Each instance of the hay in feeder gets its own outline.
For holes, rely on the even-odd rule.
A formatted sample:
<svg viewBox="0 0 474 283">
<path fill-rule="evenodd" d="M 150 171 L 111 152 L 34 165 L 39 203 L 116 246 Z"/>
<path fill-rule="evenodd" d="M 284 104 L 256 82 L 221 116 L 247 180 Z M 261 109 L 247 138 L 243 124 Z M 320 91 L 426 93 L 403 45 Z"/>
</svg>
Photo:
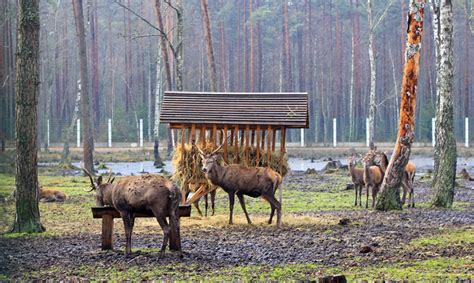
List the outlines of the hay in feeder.
<svg viewBox="0 0 474 283">
<path fill-rule="evenodd" d="M 172 179 L 181 184 L 186 181 L 192 182 L 206 180 L 205 174 L 201 171 L 202 163 L 197 150 L 188 144 L 184 144 L 184 149 L 180 143 L 175 150 L 172 157 L 172 164 L 175 169 Z M 252 147 L 248 148 L 249 159 L 249 164 L 246 164 L 246 153 L 244 148 L 239 147 L 238 153 L 239 159 L 239 164 L 250 167 L 254 167 L 258 166 L 263 167 L 270 165 L 269 167 L 284 176 L 289 172 L 289 165 L 286 156 L 284 156 L 282 161 L 279 153 L 272 152 L 270 155 L 270 161 L 268 161 L 268 156 L 266 151 L 260 151 L 258 164 L 256 164 L 256 149 Z M 211 153 L 217 146 L 208 142 L 206 146 L 198 145 L 201 150 L 206 153 Z M 231 164 L 234 162 L 234 146 L 228 146 L 228 163 Z M 218 152 L 223 156 L 224 151 L 222 147 Z M 194 173 L 193 170 L 193 164 L 194 166 Z"/>
</svg>

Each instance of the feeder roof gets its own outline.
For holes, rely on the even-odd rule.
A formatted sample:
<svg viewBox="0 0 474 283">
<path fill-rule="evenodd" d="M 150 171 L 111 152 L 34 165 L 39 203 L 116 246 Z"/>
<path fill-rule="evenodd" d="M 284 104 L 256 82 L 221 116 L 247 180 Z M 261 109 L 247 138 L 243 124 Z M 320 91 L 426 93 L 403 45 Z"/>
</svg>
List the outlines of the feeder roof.
<svg viewBox="0 0 474 283">
<path fill-rule="evenodd" d="M 212 92 L 188 92 L 166 91 L 163 99 L 160 119 L 162 123 L 178 124 L 183 125 L 193 124 L 210 125 L 261 125 L 284 126 L 290 128 L 308 128 L 309 124 L 308 111 L 308 93 L 262 93 Z"/>
</svg>

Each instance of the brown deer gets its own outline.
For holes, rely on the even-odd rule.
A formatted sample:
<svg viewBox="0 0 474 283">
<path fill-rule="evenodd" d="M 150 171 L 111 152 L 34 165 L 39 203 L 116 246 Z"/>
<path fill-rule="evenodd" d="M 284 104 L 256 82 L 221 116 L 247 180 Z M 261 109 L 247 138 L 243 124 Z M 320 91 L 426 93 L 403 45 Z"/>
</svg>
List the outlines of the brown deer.
<svg viewBox="0 0 474 283">
<path fill-rule="evenodd" d="M 414 179 L 416 171 L 416 166 L 414 162 L 408 161 L 403 174 L 401 185 L 403 189 L 403 192 L 401 202 L 403 206 L 406 200 L 406 196 L 408 192 L 408 207 L 415 207 L 414 196 Z M 385 173 L 389 162 L 387 157 L 385 153 L 381 152 L 377 152 L 377 162 L 381 169 Z"/>
<path fill-rule="evenodd" d="M 220 155 L 217 153 L 224 144 L 223 142 L 220 146 L 209 154 L 204 153 L 200 148 L 196 146 L 200 154 L 202 161 L 202 170 L 206 176 L 213 184 L 222 188 L 229 196 L 230 211 L 229 224 L 232 224 L 233 210 L 235 198 L 237 196 L 244 212 L 248 223 L 252 223 L 249 217 L 245 206 L 244 195 L 256 198 L 261 196 L 270 203 L 271 209 L 270 217 L 268 223 L 271 224 L 275 210 L 277 210 L 277 226 L 280 227 L 281 223 L 281 204 L 276 199 L 274 195 L 279 185 L 281 185 L 282 179 L 281 175 L 270 168 L 258 167 L 247 167 L 235 164 L 229 165 L 220 165 Z"/>
<path fill-rule="evenodd" d="M 365 155 L 363 159 L 364 171 L 363 177 L 366 189 L 366 208 L 368 208 L 369 190 L 371 190 L 372 196 L 372 208 L 376 207 L 375 206 L 375 202 L 376 198 L 384 177 L 384 173 L 379 166 L 374 165 L 374 160 L 376 156 L 376 150 L 369 150 L 369 152 Z"/>
<path fill-rule="evenodd" d="M 463 168 L 460 173 L 462 179 L 470 181 L 474 181 L 474 178 L 471 177 L 465 168 Z"/>
<path fill-rule="evenodd" d="M 359 198 L 359 206 L 363 206 L 361 204 L 361 199 L 362 189 L 365 185 L 364 180 L 364 169 L 355 167 L 355 162 L 354 157 L 349 157 L 348 160 L 348 166 L 354 187 L 355 191 L 355 201 L 354 205 L 357 206 L 357 201 Z"/>
<path fill-rule="evenodd" d="M 58 190 L 52 189 L 45 189 L 41 186 L 38 185 L 38 192 L 39 200 L 43 202 L 63 202 L 67 199 L 67 195 L 65 193 Z"/>
<path fill-rule="evenodd" d="M 159 257 L 163 256 L 170 237 L 170 233 L 177 233 L 179 236 L 179 225 L 178 208 L 181 197 L 180 190 L 169 180 L 162 176 L 156 175 L 131 176 L 122 178 L 114 185 L 114 178 L 109 177 L 106 182 L 102 182 L 102 176 L 99 176 L 95 182 L 92 176 L 85 168 L 82 168 L 91 181 L 91 191 L 96 190 L 96 201 L 97 205 L 102 206 L 106 205 L 115 207 L 120 214 L 124 224 L 126 239 L 126 243 L 125 256 L 128 257 L 131 253 L 131 237 L 135 218 L 133 213 L 141 213 L 152 212 L 163 231 L 164 237 Z M 169 226 L 165 216 L 169 216 L 170 222 Z"/>
</svg>

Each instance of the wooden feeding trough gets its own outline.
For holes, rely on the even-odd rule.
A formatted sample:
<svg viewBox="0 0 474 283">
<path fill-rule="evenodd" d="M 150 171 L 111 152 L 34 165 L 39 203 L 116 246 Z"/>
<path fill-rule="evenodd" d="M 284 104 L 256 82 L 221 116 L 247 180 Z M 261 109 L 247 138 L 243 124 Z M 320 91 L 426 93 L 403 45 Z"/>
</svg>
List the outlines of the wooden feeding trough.
<svg viewBox="0 0 474 283">
<path fill-rule="evenodd" d="M 174 179 L 181 183 L 181 188 L 183 193 L 188 190 L 188 186 L 197 187 L 200 194 L 196 193 L 187 203 L 191 203 L 214 188 L 207 181 L 199 166 L 200 160 L 196 151 L 192 145 L 196 144 L 202 149 L 209 152 L 225 141 L 221 151 L 225 163 L 238 163 L 248 166 L 268 166 L 285 176 L 287 169 L 287 162 L 285 156 L 286 149 L 285 144 L 287 128 L 309 128 L 308 103 L 308 93 L 248 93 L 186 92 L 166 91 L 163 99 L 160 119 L 162 123 L 169 123 L 172 130 L 177 131 L 178 141 L 173 160 L 175 167 Z M 277 136 L 281 137 L 279 154 L 275 152 Z"/>
</svg>

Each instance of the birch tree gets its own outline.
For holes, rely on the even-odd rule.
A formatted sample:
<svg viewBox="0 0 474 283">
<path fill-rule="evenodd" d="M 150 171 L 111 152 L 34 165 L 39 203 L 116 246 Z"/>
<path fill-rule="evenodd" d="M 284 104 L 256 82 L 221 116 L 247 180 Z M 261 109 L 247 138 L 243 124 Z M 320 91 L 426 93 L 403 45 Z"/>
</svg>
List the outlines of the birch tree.
<svg viewBox="0 0 474 283">
<path fill-rule="evenodd" d="M 408 20 L 407 39 L 404 70 L 401 93 L 400 118 L 397 140 L 381 187 L 380 195 L 377 201 L 376 210 L 388 210 L 401 209 L 400 192 L 400 186 L 405 167 L 409 160 L 411 152 L 411 146 L 413 142 L 414 136 L 415 115 L 416 107 L 417 87 L 419 70 L 421 43 L 423 30 L 424 8 L 424 0 L 410 0 L 410 7 L 408 15 Z"/>
<path fill-rule="evenodd" d="M 439 34 L 439 54 L 437 80 L 436 79 L 438 101 L 437 102 L 435 136 L 435 152 L 438 156 L 438 164 L 434 173 L 435 178 L 432 186 L 436 193 L 433 200 L 433 206 L 451 208 L 453 203 L 456 169 L 456 160 L 457 156 L 456 143 L 454 135 L 453 108 L 453 76 L 454 72 L 453 47 L 453 9 L 451 0 L 439 0 L 439 28 L 437 31 Z"/>
</svg>

